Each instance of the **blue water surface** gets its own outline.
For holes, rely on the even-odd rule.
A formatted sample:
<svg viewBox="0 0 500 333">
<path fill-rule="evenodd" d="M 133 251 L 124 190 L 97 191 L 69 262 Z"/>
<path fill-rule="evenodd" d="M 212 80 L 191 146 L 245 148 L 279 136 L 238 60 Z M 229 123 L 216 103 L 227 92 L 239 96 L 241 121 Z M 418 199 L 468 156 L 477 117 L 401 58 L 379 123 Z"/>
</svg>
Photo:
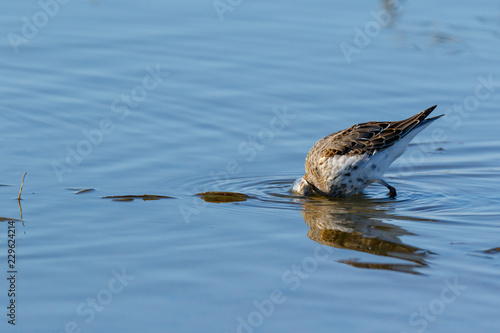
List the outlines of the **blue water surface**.
<svg viewBox="0 0 500 333">
<path fill-rule="evenodd" d="M 496 1 L 310 1 L 147 1 L 83 1 L 43 0 L 4 3 L 0 15 L 2 62 L 0 66 L 0 185 L 0 265 L 5 277 L 0 284 L 1 332 L 10 332 L 334 332 L 399 332 L 498 331 L 498 310 L 500 147 L 499 120 L 500 88 L 500 7 Z M 419 135 L 385 175 L 400 195 L 391 200 L 382 186 L 370 185 L 363 195 L 347 199 L 306 199 L 290 195 L 292 181 L 303 175 L 306 152 L 322 137 L 360 122 L 404 119 L 437 103 L 436 115 L 447 114 Z M 15 297 L 9 296 L 8 263 L 9 225 L 16 225 Z M 232 191 L 250 196 L 244 201 L 224 203 L 207 202 L 194 194 L 206 191 Z M 171 196 L 161 200 L 112 201 L 101 197 L 145 194 Z M 11 298 L 16 302 L 15 325 L 9 322 Z M 16 201 L 23 172 L 27 172 L 20 204 Z"/>
</svg>

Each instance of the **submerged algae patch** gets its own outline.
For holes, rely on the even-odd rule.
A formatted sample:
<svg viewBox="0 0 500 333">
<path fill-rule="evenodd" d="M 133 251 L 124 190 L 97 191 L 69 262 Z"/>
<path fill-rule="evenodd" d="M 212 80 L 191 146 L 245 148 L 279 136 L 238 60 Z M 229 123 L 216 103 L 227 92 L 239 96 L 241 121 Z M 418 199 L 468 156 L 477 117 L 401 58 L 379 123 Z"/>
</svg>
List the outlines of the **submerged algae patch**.
<svg viewBox="0 0 500 333">
<path fill-rule="evenodd" d="M 194 194 L 199 197 L 203 200 L 207 202 L 217 203 L 236 202 L 246 201 L 248 199 L 252 198 L 252 197 L 242 193 L 232 192 L 226 192 L 211 191 L 207 192 Z"/>
<path fill-rule="evenodd" d="M 136 199 L 142 199 L 145 201 L 153 200 L 168 199 L 173 199 L 174 197 L 159 195 L 151 195 L 146 194 L 142 195 L 126 195 L 108 196 L 100 197 L 106 199 L 111 199 L 114 201 L 132 201 Z"/>
</svg>

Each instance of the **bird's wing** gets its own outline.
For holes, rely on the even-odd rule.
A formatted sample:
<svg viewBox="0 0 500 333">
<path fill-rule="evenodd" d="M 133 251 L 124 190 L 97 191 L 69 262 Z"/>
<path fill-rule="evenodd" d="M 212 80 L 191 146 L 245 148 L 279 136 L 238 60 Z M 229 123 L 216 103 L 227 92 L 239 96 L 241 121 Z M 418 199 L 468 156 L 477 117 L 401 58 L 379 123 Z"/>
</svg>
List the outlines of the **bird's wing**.
<svg viewBox="0 0 500 333">
<path fill-rule="evenodd" d="M 323 157 L 332 157 L 338 155 L 354 155 L 366 153 L 371 153 L 388 147 L 394 144 L 424 121 L 427 116 L 433 111 L 436 105 L 404 120 L 392 122 L 375 122 L 375 121 L 357 124 L 345 130 L 333 134 L 325 139 L 329 140 L 327 147 L 322 152 Z"/>
</svg>

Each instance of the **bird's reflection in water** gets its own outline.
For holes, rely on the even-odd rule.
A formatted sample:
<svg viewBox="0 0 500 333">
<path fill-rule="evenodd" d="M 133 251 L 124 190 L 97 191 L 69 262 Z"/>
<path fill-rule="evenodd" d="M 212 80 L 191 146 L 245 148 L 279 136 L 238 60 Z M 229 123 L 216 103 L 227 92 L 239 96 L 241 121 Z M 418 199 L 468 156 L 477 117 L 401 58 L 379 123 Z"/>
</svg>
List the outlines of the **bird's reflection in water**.
<svg viewBox="0 0 500 333">
<path fill-rule="evenodd" d="M 260 205 L 264 202 L 275 204 L 291 203 L 301 204 L 303 217 L 310 228 L 307 235 L 311 239 L 323 245 L 372 254 L 385 259 L 381 262 L 368 262 L 352 257 L 341 262 L 358 268 L 381 269 L 416 274 L 423 274 L 419 269 L 427 266 L 426 258 L 435 253 L 405 243 L 401 240 L 402 236 L 416 236 L 416 235 L 388 221 L 428 221 L 430 220 L 397 215 L 394 208 L 398 202 L 393 200 L 370 198 L 360 194 L 350 198 L 340 198 L 332 199 L 320 197 L 298 197 L 294 195 L 279 193 L 270 193 L 272 199 L 267 198 L 265 193 L 260 197 L 256 197 L 234 192 L 206 192 L 197 194 L 204 201 L 218 203 L 240 202 L 255 198 Z M 288 190 L 293 180 L 287 180 L 271 183 L 281 188 Z"/>
<path fill-rule="evenodd" d="M 308 200 L 303 203 L 303 216 L 305 221 L 309 226 L 308 237 L 321 244 L 337 248 L 352 250 L 372 254 L 383 257 L 402 260 L 402 262 L 396 262 L 389 260 L 391 262 L 366 262 L 353 258 L 339 261 L 360 268 L 381 269 L 416 274 L 423 274 L 417 269 L 427 266 L 426 259 L 432 252 L 405 243 L 401 240 L 401 236 L 414 235 L 401 227 L 384 221 L 393 220 L 409 220 L 422 221 L 422 219 L 407 217 L 397 216 L 391 208 L 391 203 L 387 201 L 361 198 L 331 200 L 327 199 Z"/>
</svg>

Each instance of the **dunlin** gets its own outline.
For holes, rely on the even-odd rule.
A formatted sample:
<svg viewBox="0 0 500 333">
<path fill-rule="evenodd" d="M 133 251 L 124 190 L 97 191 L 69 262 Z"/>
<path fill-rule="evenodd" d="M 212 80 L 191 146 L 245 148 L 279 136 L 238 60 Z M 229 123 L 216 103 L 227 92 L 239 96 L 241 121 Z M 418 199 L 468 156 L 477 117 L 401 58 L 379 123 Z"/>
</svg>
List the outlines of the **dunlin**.
<svg viewBox="0 0 500 333">
<path fill-rule="evenodd" d="M 431 123 L 443 115 L 430 118 L 426 118 L 437 106 L 433 106 L 405 120 L 397 121 L 368 122 L 354 125 L 347 129 L 328 135 L 317 142 L 308 153 L 305 164 L 306 175 L 299 179 L 293 184 L 292 191 L 300 195 L 319 195 L 331 197 L 345 197 L 362 192 L 370 183 L 377 182 L 387 187 L 391 196 L 396 196 L 396 189 L 390 185 L 383 179 L 383 175 L 393 161 L 403 154 L 411 140 Z"/>
</svg>

